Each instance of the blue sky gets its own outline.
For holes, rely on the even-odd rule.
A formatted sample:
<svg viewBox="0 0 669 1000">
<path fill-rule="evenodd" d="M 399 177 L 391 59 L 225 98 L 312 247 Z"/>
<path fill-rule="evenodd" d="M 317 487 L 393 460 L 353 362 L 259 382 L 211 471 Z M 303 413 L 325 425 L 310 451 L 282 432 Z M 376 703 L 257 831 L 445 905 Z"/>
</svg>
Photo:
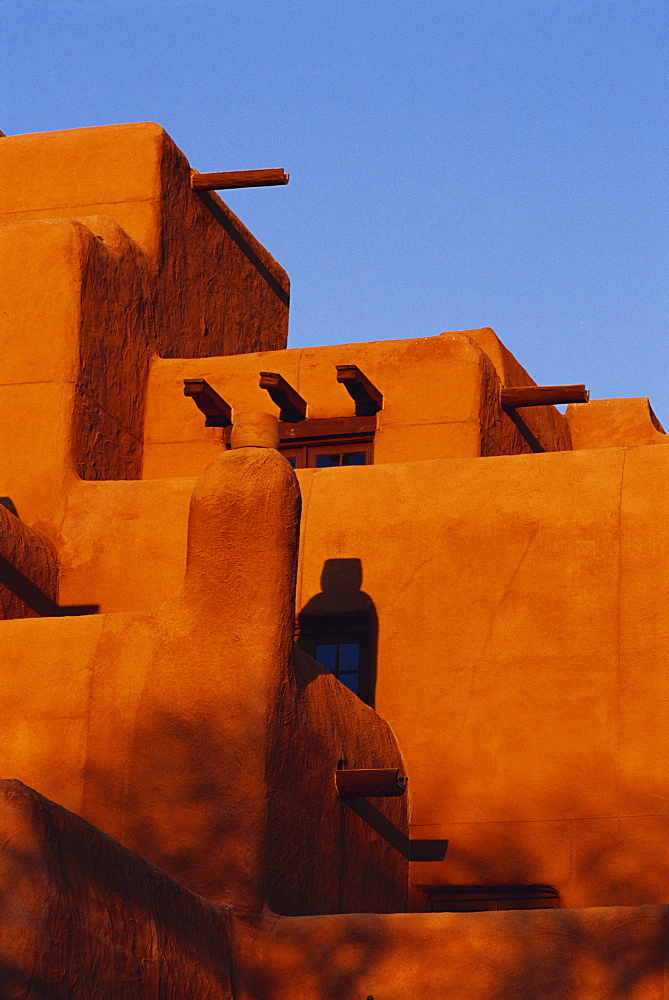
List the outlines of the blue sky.
<svg viewBox="0 0 669 1000">
<path fill-rule="evenodd" d="M 669 188 L 669 6 L 665 0 L 314 0 L 133 0 L 0 0 L 0 128 L 10 134 L 142 120 L 160 121 L 200 171 L 282 166 L 292 175 L 288 187 L 229 192 L 227 202 L 290 273 L 292 283 L 291 346 L 431 335 L 489 324 L 540 383 L 587 382 L 593 397 L 648 395 L 669 430 Z"/>
</svg>

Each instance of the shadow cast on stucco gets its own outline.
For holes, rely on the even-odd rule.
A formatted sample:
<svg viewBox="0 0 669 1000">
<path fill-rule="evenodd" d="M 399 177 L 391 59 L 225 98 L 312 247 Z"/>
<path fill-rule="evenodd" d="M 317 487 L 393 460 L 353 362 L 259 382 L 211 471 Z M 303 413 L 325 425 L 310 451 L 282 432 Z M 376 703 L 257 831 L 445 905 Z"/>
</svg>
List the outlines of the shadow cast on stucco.
<svg viewBox="0 0 669 1000">
<path fill-rule="evenodd" d="M 413 840 L 399 829 L 367 798 L 355 796 L 345 796 L 342 801 L 357 814 L 363 821 L 407 860 L 423 862 L 442 861 L 446 855 L 449 841 L 442 839 L 431 839 Z"/>
<path fill-rule="evenodd" d="M 341 678 L 366 703 L 373 707 L 375 700 L 377 652 L 378 640 L 378 617 L 372 597 L 361 590 L 363 578 L 362 562 L 359 558 L 326 559 L 321 575 L 321 590 L 306 603 L 298 615 L 297 629 L 299 646 L 319 661 L 318 647 L 330 647 L 333 658 L 337 657 L 337 671 L 344 665 L 339 661 L 340 653 L 333 650 L 343 643 L 350 648 L 357 647 L 358 665 L 357 677 L 343 674 Z"/>
</svg>

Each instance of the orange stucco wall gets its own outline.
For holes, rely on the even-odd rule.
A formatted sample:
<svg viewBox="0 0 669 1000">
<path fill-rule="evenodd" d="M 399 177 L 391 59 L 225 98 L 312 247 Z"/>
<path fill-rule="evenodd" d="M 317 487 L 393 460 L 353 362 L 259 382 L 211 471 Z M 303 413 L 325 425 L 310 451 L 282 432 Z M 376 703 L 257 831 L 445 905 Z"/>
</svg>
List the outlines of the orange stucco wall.
<svg viewBox="0 0 669 1000">
<path fill-rule="evenodd" d="M 661 594 L 669 584 L 663 554 L 668 543 L 663 485 L 669 476 L 669 448 L 657 446 L 483 459 L 461 459 L 299 472 L 305 510 L 298 589 L 298 610 L 319 592 L 324 563 L 333 559 L 360 559 L 363 591 L 372 600 L 379 620 L 376 707 L 398 735 L 411 777 L 412 824 L 416 836 L 449 838 L 449 851 L 443 863 L 413 865 L 415 885 L 545 883 L 559 889 L 564 906 L 661 902 L 665 893 L 664 841 L 668 830 L 662 778 L 666 728 L 662 695 L 669 621 Z M 167 568 L 160 585 L 176 587 L 182 571 L 183 527 L 175 518 L 188 481 L 161 480 L 134 485 L 133 490 L 173 503 L 152 539 L 154 558 Z M 82 489 L 109 497 L 130 487 L 87 484 Z M 125 515 L 118 520 L 141 541 L 141 522 Z M 93 600 L 93 591 L 71 590 L 67 600 Z M 111 506 L 100 516 L 98 523 L 115 515 Z M 417 890 L 413 906 L 425 905 Z M 95 506 L 85 503 L 90 519 Z"/>
<path fill-rule="evenodd" d="M 258 410 L 278 414 L 278 409 L 258 383 L 260 371 L 269 369 L 282 375 L 308 402 L 307 417 L 319 419 L 354 416 L 354 401 L 336 380 L 336 364 L 356 364 L 384 395 L 383 409 L 378 413 L 374 447 L 374 464 L 431 458 L 528 453 L 531 449 L 499 405 L 499 384 L 534 384 L 518 362 L 510 363 L 508 354 L 491 330 L 474 330 L 410 340 L 363 343 L 188 360 L 154 360 L 151 366 L 144 431 L 144 479 L 198 475 L 223 448 L 221 429 L 206 428 L 201 413 L 183 393 L 183 378 L 204 378 L 238 412 Z M 571 447 L 567 422 L 554 407 L 543 406 L 520 411 L 546 450 L 564 450 Z"/>
<path fill-rule="evenodd" d="M 150 884 L 140 907 L 170 897 L 174 922 L 163 940 L 175 963 L 163 978 L 165 995 L 185 996 L 182 972 L 205 984 L 192 1000 L 222 992 L 239 1000 L 452 997 L 660 998 L 665 990 L 669 719 L 666 700 L 669 446 L 647 400 L 603 400 L 568 408 L 524 408 L 519 415 L 546 453 L 536 454 L 500 405 L 499 387 L 534 383 L 493 332 L 486 328 L 400 341 L 286 351 L 288 283 L 285 273 L 216 196 L 191 191 L 189 162 L 158 125 L 144 124 L 0 139 L 0 492 L 19 512 L 0 506 L 0 745 L 4 775 L 32 786 L 2 785 L 0 796 L 0 979 L 36 967 L 67 938 L 62 965 L 70 976 L 82 926 L 95 955 L 106 913 L 133 915 L 133 884 Z M 373 466 L 292 471 L 275 449 L 224 447 L 220 429 L 210 429 L 183 389 L 183 379 L 204 377 L 239 412 L 279 413 L 257 381 L 261 370 L 279 371 L 308 401 L 308 418 L 351 417 L 355 406 L 335 377 L 336 364 L 357 364 L 385 396 L 376 424 Z M 305 608 L 331 613 L 371 607 L 376 624 L 373 707 L 364 704 L 294 644 L 295 620 Z M 564 909 L 543 913 L 421 914 L 435 888 L 517 884 L 553 886 Z M 333 775 L 338 768 L 397 768 L 409 776 L 409 793 L 355 808 L 338 797 Z M 113 947 L 142 964 L 159 928 L 153 910 Z M 23 577 L 58 614 L 40 617 L 11 590 L 12 572 Z M 412 841 L 449 842 L 441 861 L 418 861 Z M 178 929 L 190 913 L 202 923 L 202 952 Z M 85 975 L 73 976 L 69 995 L 76 999 L 96 966 L 84 948 Z M 98 605 L 99 614 L 61 616 L 66 605 Z M 88 918 L 79 928 L 70 915 L 79 893 Z M 107 860 L 101 879 L 89 869 L 96 851 Z M 39 892 L 50 895 L 46 918 L 37 917 Z M 110 973 L 108 996 L 127 989 Z"/>
<path fill-rule="evenodd" d="M 405 767 L 395 739 L 387 724 L 308 657 L 293 661 L 292 644 L 300 495 L 295 475 L 277 451 L 241 448 L 221 456 L 196 483 L 190 504 L 186 575 L 180 591 L 155 611 L 4 621 L 0 630 L 0 704 L 6 717 L 0 739 L 5 771 L 97 825 L 199 894 L 255 912 L 269 899 L 280 913 L 405 909 L 409 862 L 347 809 L 337 796 L 333 776 L 343 758 L 353 767 Z M 406 798 L 397 798 L 380 807 L 403 837 L 408 835 Z"/>
<path fill-rule="evenodd" d="M 141 472 L 146 378 L 151 357 L 236 352 L 285 346 L 288 317 L 288 279 L 280 267 L 215 195 L 199 196 L 190 189 L 190 165 L 159 125 L 145 124 L 3 138 L 0 148 L 0 280 L 3 290 L 0 337 L 3 348 L 0 364 L 0 490 L 13 499 L 22 518 L 54 535 L 60 530 L 66 496 L 78 476 L 88 480 L 137 479 Z"/>
<path fill-rule="evenodd" d="M 158 995 L 168 1000 L 358 1000 L 362 995 L 409 1000 L 424 994 L 439 1000 L 462 996 L 477 1000 L 503 996 L 532 1000 L 539 996 L 589 1000 L 662 1000 L 667 990 L 667 910 L 666 906 L 472 914 L 361 914 L 282 918 L 266 913 L 249 919 L 194 895 L 159 870 L 75 816 L 17 782 L 0 781 L 0 884 L 4 888 L 0 910 L 0 988 L 5 995 L 67 996 L 68 1000 L 117 1000 L 152 1000 Z"/>
<path fill-rule="evenodd" d="M 607 905 L 662 902 L 669 874 L 663 854 L 669 826 L 663 777 L 668 725 L 664 697 L 669 619 L 662 596 L 669 584 L 664 556 L 669 540 L 664 494 L 669 474 L 669 450 L 665 446 L 488 459 L 406 464 L 357 470 L 327 470 L 301 474 L 306 510 L 298 607 L 319 591 L 322 568 L 327 559 L 360 559 L 363 589 L 374 603 L 379 622 L 376 708 L 392 724 L 406 757 L 412 785 L 412 829 L 422 836 L 449 837 L 449 852 L 443 863 L 414 865 L 414 885 L 544 883 L 559 889 L 564 906 Z"/>
</svg>

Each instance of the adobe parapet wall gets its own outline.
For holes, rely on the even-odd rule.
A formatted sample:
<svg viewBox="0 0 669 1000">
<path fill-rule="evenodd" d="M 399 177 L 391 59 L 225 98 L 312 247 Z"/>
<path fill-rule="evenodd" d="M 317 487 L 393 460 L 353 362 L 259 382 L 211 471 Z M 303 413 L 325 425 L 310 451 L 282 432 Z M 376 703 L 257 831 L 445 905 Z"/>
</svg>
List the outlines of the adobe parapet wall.
<svg viewBox="0 0 669 1000">
<path fill-rule="evenodd" d="M 354 401 L 337 381 L 336 365 L 357 365 L 383 395 L 383 407 L 374 419 L 373 464 L 431 459 L 530 454 L 533 449 L 500 405 L 500 386 L 536 384 L 489 328 L 445 333 L 435 337 L 306 348 L 194 360 L 152 360 L 144 432 L 144 479 L 198 475 L 224 447 L 220 428 L 206 428 L 201 414 L 183 394 L 183 378 L 204 378 L 232 406 L 233 412 L 264 411 L 279 415 L 279 409 L 259 385 L 259 372 L 269 369 L 282 375 L 307 402 L 307 421 L 348 418 L 356 414 Z M 571 441 L 566 420 L 553 405 L 520 409 L 523 421 L 545 451 L 570 450 Z"/>
</svg>

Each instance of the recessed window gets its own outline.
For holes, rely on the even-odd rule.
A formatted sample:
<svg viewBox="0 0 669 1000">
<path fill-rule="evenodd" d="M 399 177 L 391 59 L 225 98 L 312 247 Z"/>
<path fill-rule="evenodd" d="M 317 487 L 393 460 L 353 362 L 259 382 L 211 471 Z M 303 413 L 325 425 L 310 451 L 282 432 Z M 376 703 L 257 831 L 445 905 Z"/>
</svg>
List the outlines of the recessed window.
<svg viewBox="0 0 669 1000">
<path fill-rule="evenodd" d="M 375 631 L 374 618 L 368 610 L 343 614 L 321 615 L 300 615 L 298 643 L 307 652 L 323 667 L 336 676 L 338 680 L 364 701 L 371 704 L 373 697 L 373 653 L 375 642 Z"/>
<path fill-rule="evenodd" d="M 294 468 L 326 468 L 369 465 L 372 461 L 372 441 L 356 441 L 351 443 L 337 443 L 331 444 L 315 443 L 281 446 L 280 450 L 289 463 Z"/>
<path fill-rule="evenodd" d="M 356 694 L 359 694 L 361 644 L 358 640 L 353 642 L 327 643 L 316 643 L 315 650 L 315 659 L 332 673 L 347 687 Z"/>
</svg>

